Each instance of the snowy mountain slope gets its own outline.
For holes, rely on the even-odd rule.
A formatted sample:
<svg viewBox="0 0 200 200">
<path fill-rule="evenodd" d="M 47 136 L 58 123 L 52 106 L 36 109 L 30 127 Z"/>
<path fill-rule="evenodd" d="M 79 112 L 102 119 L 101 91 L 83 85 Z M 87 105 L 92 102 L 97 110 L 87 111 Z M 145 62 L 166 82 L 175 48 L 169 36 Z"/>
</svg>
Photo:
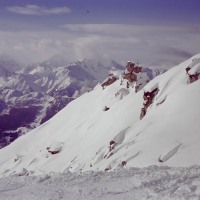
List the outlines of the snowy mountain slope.
<svg viewBox="0 0 200 200">
<path fill-rule="evenodd" d="M 99 85 L 92 91 L 83 95 L 71 103 L 48 121 L 28 134 L 21 137 L 13 143 L 5 148 L 0 150 L 0 172 L 2 175 L 15 174 L 39 174 L 52 171 L 59 172 L 66 170 L 74 171 L 99 170 L 112 170 L 123 167 L 141 167 L 153 165 L 187 166 L 200 164 L 200 159 L 196 156 L 200 146 L 199 124 L 200 110 L 197 109 L 200 100 L 199 70 L 197 66 L 200 62 L 200 54 L 173 68 L 167 72 L 157 77 L 148 83 L 143 89 L 136 93 L 134 86 L 127 89 L 125 82 L 121 85 L 119 80 L 104 89 Z M 198 74 L 196 81 L 192 81 L 190 75 L 196 75 L 192 73 Z M 122 89 L 128 92 L 121 93 Z M 194 61 L 198 62 L 193 66 Z M 185 68 L 190 67 L 188 71 Z"/>
<path fill-rule="evenodd" d="M 67 60 L 61 56 L 55 56 L 50 59 L 41 63 L 30 65 L 26 68 L 16 73 L 8 71 L 7 67 L 5 72 L 3 66 L 0 70 L 4 70 L 0 78 L 0 91 L 1 95 L 0 104 L 0 148 L 6 146 L 20 135 L 24 134 L 48 120 L 68 104 L 68 103 L 84 93 L 91 90 L 97 83 L 102 81 L 106 77 L 110 70 L 125 70 L 122 66 L 113 61 L 111 63 L 106 65 L 97 60 L 87 60 L 79 61 L 69 64 Z M 144 71 L 148 78 L 150 80 L 160 73 L 163 73 L 163 70 L 144 68 Z"/>
</svg>

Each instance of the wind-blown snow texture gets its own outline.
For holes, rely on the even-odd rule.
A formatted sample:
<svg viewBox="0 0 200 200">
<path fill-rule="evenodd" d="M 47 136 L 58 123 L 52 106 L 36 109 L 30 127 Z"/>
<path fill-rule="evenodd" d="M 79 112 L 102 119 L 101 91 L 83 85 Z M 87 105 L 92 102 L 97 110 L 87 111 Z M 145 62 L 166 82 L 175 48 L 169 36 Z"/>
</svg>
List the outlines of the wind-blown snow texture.
<svg viewBox="0 0 200 200">
<path fill-rule="evenodd" d="M 16 174 L 21 175 L 29 174 L 36 175 L 51 172 L 62 172 L 68 170 L 72 171 L 103 170 L 114 170 L 119 168 L 138 167 L 143 167 L 151 165 L 157 165 L 180 166 L 182 167 L 194 165 L 200 165 L 200 157 L 197 155 L 200 150 L 200 136 L 199 132 L 200 128 L 199 120 L 200 116 L 199 104 L 200 100 L 200 84 L 199 80 L 191 83 L 188 82 L 189 77 L 186 72 L 186 68 L 192 65 L 194 59 L 199 60 L 200 54 L 192 58 L 150 81 L 143 89 L 136 93 L 133 87 L 128 88 L 129 94 L 119 96 L 115 95 L 121 88 L 127 88 L 125 83 L 121 85 L 119 80 L 104 89 L 99 85 L 92 91 L 83 95 L 71 103 L 51 119 L 42 125 L 26 135 L 21 137 L 10 145 L 0 150 L 0 176 Z M 152 100 L 152 104 L 148 107 L 146 115 L 140 121 L 140 116 L 144 101 L 143 96 L 145 92 L 152 92 L 156 88 L 158 88 L 156 95 Z M 109 147 L 111 141 L 115 141 L 113 146 Z M 105 106 L 109 107 L 109 110 L 104 111 Z"/>
<path fill-rule="evenodd" d="M 200 167 L 195 166 L 188 168 L 175 168 L 151 166 L 147 168 L 132 168 L 128 170 L 122 170 L 115 172 L 100 172 L 72 173 L 68 172 L 64 173 L 50 174 L 38 176 L 13 176 L 0 178 L 0 199 L 3 200 L 39 200 L 58 200 L 62 199 L 69 200 L 123 200 L 141 200 L 146 199 L 161 200 L 175 200 L 179 199 L 186 200 L 192 199 L 193 200 L 198 200 L 200 195 Z"/>
</svg>

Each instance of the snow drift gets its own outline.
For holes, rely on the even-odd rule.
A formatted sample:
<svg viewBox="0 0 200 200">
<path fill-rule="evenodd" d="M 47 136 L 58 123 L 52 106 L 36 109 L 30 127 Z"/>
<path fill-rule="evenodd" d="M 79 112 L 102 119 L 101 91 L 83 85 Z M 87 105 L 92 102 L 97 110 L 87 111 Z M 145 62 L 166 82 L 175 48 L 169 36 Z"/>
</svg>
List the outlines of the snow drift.
<svg viewBox="0 0 200 200">
<path fill-rule="evenodd" d="M 94 90 L 81 96 L 72 102 L 51 119 L 26 135 L 21 137 L 10 145 L 0 150 L 0 175 L 19 174 L 40 174 L 50 172 L 76 171 L 99 170 L 114 170 L 118 168 L 135 167 L 143 167 L 151 165 L 187 166 L 196 165 L 200 165 L 200 158 L 196 155 L 200 150 L 200 126 L 199 122 L 200 116 L 200 111 L 199 107 L 200 97 L 199 67 L 200 59 L 200 54 L 199 54 L 150 81 L 143 89 L 136 93 L 134 83 L 131 87 L 127 88 L 125 83 L 120 84 L 120 78 L 112 84 L 102 89 L 101 85 L 97 85 Z M 191 82 L 188 72 L 198 74 L 196 80 Z M 119 91 L 128 90 L 124 95 L 116 95 Z M 104 110 L 105 106 L 110 109 Z M 51 152 L 56 150 L 56 154 Z"/>
</svg>

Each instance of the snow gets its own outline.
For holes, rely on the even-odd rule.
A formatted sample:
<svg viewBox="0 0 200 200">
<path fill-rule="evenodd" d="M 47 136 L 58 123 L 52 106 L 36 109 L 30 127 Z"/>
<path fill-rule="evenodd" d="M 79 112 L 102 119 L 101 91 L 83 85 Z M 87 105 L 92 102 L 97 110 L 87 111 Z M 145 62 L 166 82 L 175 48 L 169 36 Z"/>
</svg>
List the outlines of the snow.
<svg viewBox="0 0 200 200">
<path fill-rule="evenodd" d="M 129 90 L 125 89 L 126 88 L 122 88 L 118 90 L 115 94 L 115 96 L 120 98 L 122 101 L 123 97 L 124 97 L 130 93 Z"/>
<path fill-rule="evenodd" d="M 29 199 L 34 200 L 38 199 L 43 200 L 57 200 L 61 199 L 74 200 L 97 200 L 95 199 L 104 200 L 119 200 L 123 199 L 130 200 L 134 199 L 139 200 L 144 199 L 161 200 L 166 200 L 170 199 L 175 200 L 179 199 L 184 200 L 192 199 L 195 200 L 199 199 L 200 193 L 200 166 L 193 166 L 189 168 L 161 167 L 152 166 L 145 168 L 131 168 L 127 170 L 120 170 L 113 172 L 95 172 L 93 171 L 81 173 L 72 173 L 68 172 L 60 173 L 53 173 L 37 176 L 20 176 L 18 175 L 0 178 L 0 200 L 16 200 Z"/>
<path fill-rule="evenodd" d="M 19 138 L 8 146 L 0 150 L 0 200 L 42 199 L 55 200 L 61 199 L 76 200 L 97 199 L 101 200 L 134 199 L 186 199 L 200 199 L 200 159 L 198 155 L 200 148 L 199 122 L 200 116 L 199 104 L 200 100 L 200 79 L 189 84 L 186 69 L 190 65 L 192 72 L 198 72 L 200 64 L 200 53 L 150 81 L 143 89 L 136 93 L 134 84 L 126 89 L 126 82 L 121 82 L 120 74 L 116 72 L 118 79 L 115 83 L 102 89 L 100 83 L 90 92 L 86 93 L 69 104 L 51 119 L 29 133 Z M 158 91 L 147 109 L 146 115 L 140 121 L 140 114 L 144 104 L 143 92 L 151 92 L 158 88 Z M 148 77 L 141 77 L 141 84 Z M 110 108 L 105 111 L 105 107 Z"/>
<path fill-rule="evenodd" d="M 124 140 L 125 139 L 126 129 L 121 131 L 112 139 L 116 144 L 121 144 Z"/>
<path fill-rule="evenodd" d="M 102 199 L 106 200 L 127 199 L 199 199 L 200 193 L 200 159 L 198 155 L 200 148 L 199 122 L 200 116 L 199 104 L 200 100 L 200 79 L 189 84 L 186 69 L 190 65 L 195 73 L 199 70 L 200 54 L 193 57 L 152 80 L 139 92 L 135 93 L 135 83 L 127 89 L 125 81 L 121 85 L 120 75 L 116 82 L 104 89 L 99 84 L 90 92 L 86 93 L 69 104 L 51 119 L 29 133 L 19 138 L 8 146 L 0 150 L 0 200 L 43 199 L 53 200 L 62 199 Z M 143 92 L 151 92 L 158 88 L 158 91 L 147 109 L 146 115 L 140 121 L 140 114 L 144 104 Z M 105 106 L 110 109 L 105 110 Z"/>
<path fill-rule="evenodd" d="M 120 168 L 122 162 L 127 162 L 124 168 L 131 167 L 146 167 L 150 165 L 184 167 L 195 165 L 200 165 L 200 160 L 196 153 L 200 151 L 200 137 L 199 133 L 200 127 L 199 121 L 200 115 L 199 105 L 200 99 L 200 87 L 199 80 L 188 85 L 188 75 L 185 70 L 193 61 L 194 58 L 199 58 L 200 54 L 192 58 L 150 81 L 143 89 L 136 93 L 134 86 L 127 89 L 125 82 L 121 85 L 119 80 L 104 89 L 98 84 L 93 91 L 86 93 L 69 104 L 51 119 L 41 126 L 32 131 L 26 135 L 21 137 L 5 148 L 0 150 L 0 176 L 6 176 L 21 173 L 25 168 L 29 174 L 38 175 L 53 172 L 62 172 L 66 170 L 73 172 L 93 170 L 110 170 L 112 171 Z M 152 103 L 148 108 L 146 115 L 140 121 L 140 113 L 144 103 L 143 94 L 148 91 L 152 91 L 158 87 L 158 91 Z M 53 144 L 54 148 L 59 148 L 59 152 L 55 154 L 51 154 L 48 149 Z M 116 97 L 117 91 L 123 91 L 123 98 Z M 111 139 L 115 141 L 116 145 L 112 148 L 109 147 Z M 21 155 L 20 159 L 15 162 L 16 155 Z M 105 105 L 110 110 L 104 111 Z"/>
<path fill-rule="evenodd" d="M 50 152 L 60 152 L 62 149 L 63 143 L 61 142 L 55 142 L 53 143 L 47 147 L 47 150 Z"/>
<path fill-rule="evenodd" d="M 189 74 L 191 74 L 200 73 L 200 60 L 199 63 L 195 65 L 189 70 Z"/>
</svg>

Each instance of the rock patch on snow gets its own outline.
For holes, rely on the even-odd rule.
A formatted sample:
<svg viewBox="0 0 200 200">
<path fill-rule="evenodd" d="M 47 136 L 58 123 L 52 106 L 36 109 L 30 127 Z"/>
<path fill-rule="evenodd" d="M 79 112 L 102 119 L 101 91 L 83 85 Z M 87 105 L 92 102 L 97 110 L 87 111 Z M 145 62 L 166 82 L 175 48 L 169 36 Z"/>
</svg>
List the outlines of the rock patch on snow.
<svg viewBox="0 0 200 200">
<path fill-rule="evenodd" d="M 53 143 L 49 146 L 47 148 L 48 152 L 52 154 L 52 155 L 57 154 L 61 152 L 63 146 L 63 142 L 55 142 Z"/>
<path fill-rule="evenodd" d="M 193 59 L 191 64 L 185 69 L 187 74 L 188 74 L 189 79 L 189 83 L 192 83 L 198 80 L 200 76 L 200 59 L 198 58 L 194 59 Z"/>
<path fill-rule="evenodd" d="M 160 89 L 156 88 L 151 91 L 144 92 L 143 97 L 144 100 L 143 107 L 141 110 L 140 119 L 144 119 L 142 118 L 146 115 L 148 107 L 153 103 L 154 99 L 157 94 L 159 90 Z"/>
<path fill-rule="evenodd" d="M 104 90 L 105 88 L 106 87 L 114 83 L 117 79 L 117 77 L 113 74 L 109 74 L 109 76 L 101 85 Z"/>
</svg>

